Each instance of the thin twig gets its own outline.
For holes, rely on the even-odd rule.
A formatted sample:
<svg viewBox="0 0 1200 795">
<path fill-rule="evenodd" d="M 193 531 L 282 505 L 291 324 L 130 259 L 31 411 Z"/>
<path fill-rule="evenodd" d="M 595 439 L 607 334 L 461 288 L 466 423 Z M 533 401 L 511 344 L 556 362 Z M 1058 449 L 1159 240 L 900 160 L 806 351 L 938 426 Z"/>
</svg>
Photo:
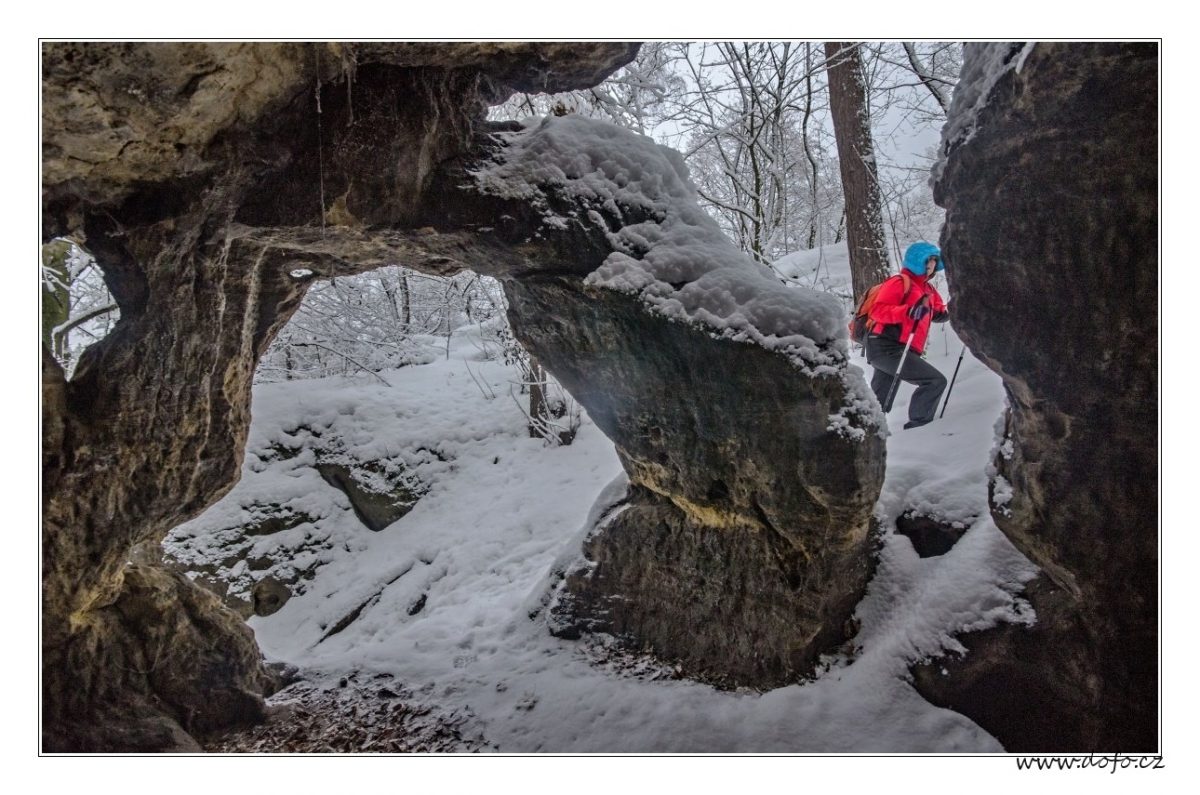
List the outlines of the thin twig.
<svg viewBox="0 0 1200 795">
<path fill-rule="evenodd" d="M 393 386 L 381 376 L 347 355 L 333 348 L 313 342 L 292 342 L 291 345 L 298 347 L 307 346 L 320 348 L 331 352 L 342 357 L 348 361 L 376 378 L 386 386 L 390 388 Z"/>
</svg>

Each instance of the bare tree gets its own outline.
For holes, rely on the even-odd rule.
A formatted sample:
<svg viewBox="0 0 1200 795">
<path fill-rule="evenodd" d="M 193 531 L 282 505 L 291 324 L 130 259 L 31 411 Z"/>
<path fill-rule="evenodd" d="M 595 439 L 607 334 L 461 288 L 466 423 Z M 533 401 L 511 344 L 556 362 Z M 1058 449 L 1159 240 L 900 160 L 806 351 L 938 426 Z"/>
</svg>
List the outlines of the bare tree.
<svg viewBox="0 0 1200 795">
<path fill-rule="evenodd" d="M 953 85 L 937 76 L 932 69 L 925 64 L 917 51 L 915 43 L 910 42 L 904 42 L 903 47 L 913 72 L 930 92 L 943 114 L 948 112 L 950 103 L 949 90 Z"/>
<path fill-rule="evenodd" d="M 821 65 L 813 61 L 811 45 L 800 46 L 789 42 L 720 42 L 679 47 L 678 62 L 686 74 L 688 89 L 673 96 L 670 122 L 689 131 L 681 145 L 700 195 L 740 247 L 762 262 L 769 262 L 795 250 L 811 247 L 832 236 L 841 210 L 840 187 L 831 195 L 827 185 L 835 170 L 825 168 L 826 151 L 822 143 L 825 107 Z"/>
<path fill-rule="evenodd" d="M 309 290 L 300 308 L 272 343 L 255 376 L 260 381 L 318 378 L 338 374 L 369 373 L 373 378 L 379 371 L 431 360 L 438 348 L 446 349 L 453 331 L 467 323 L 486 321 L 499 313 L 499 283 L 467 272 L 448 278 L 430 276 L 393 265 L 356 276 L 317 281 Z"/>
<path fill-rule="evenodd" d="M 113 327 L 119 317 L 118 308 L 103 279 L 103 274 L 95 260 L 89 253 L 68 239 L 56 239 L 42 246 L 41 254 L 42 312 L 42 341 L 61 364 L 69 379 L 83 350 L 106 335 Z"/>
</svg>

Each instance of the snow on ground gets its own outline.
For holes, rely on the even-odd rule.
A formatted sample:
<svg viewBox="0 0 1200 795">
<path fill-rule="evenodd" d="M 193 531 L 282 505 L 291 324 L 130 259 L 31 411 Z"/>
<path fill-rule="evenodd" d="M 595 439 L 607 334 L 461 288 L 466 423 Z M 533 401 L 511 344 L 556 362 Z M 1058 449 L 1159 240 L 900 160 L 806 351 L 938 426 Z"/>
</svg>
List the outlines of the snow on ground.
<svg viewBox="0 0 1200 795">
<path fill-rule="evenodd" d="M 1034 570 L 995 527 L 986 509 L 987 464 L 1004 395 L 998 378 L 967 354 L 943 421 L 901 432 L 911 387 L 903 386 L 891 415 L 886 482 L 877 508 L 886 530 L 878 572 L 857 612 L 862 625 L 854 657 L 826 658 L 827 670 L 813 681 L 761 693 L 724 691 L 668 676 L 655 664 L 613 665 L 600 638 L 590 642 L 558 640 L 548 634 L 543 616 L 534 615 L 555 562 L 578 555 L 579 535 L 599 494 L 620 489 L 622 474 L 613 447 L 586 417 L 574 445 L 549 448 L 526 434 L 523 414 L 508 394 L 518 375 L 482 352 L 486 345 L 476 330 L 456 331 L 448 358 L 383 374 L 393 386 L 346 378 L 264 385 L 255 389 L 251 437 L 242 481 L 222 502 L 172 536 L 199 539 L 273 491 L 305 502 L 331 540 L 307 589 L 271 616 L 249 619 L 267 658 L 293 663 L 318 680 L 334 681 L 350 672 L 393 675 L 422 702 L 461 718 L 463 735 L 503 752 L 1002 752 L 997 741 L 966 718 L 926 703 L 905 680 L 910 663 L 958 646 L 952 634 L 1002 621 L 1031 621 L 1031 609 L 1013 594 Z M 257 455 L 303 423 L 343 435 L 365 455 L 435 448 L 441 456 L 415 463 L 430 490 L 409 514 L 378 534 L 355 525 L 342 496 L 294 460 L 265 462 Z M 920 559 L 907 538 L 893 533 L 895 516 L 907 509 L 962 523 L 968 531 L 944 556 Z M 845 278 L 845 248 L 792 258 L 795 279 L 819 259 L 831 284 Z M 949 376 L 962 346 L 949 328 L 931 334 L 928 360 Z M 357 609 L 358 618 L 334 634 L 337 623 Z"/>
</svg>

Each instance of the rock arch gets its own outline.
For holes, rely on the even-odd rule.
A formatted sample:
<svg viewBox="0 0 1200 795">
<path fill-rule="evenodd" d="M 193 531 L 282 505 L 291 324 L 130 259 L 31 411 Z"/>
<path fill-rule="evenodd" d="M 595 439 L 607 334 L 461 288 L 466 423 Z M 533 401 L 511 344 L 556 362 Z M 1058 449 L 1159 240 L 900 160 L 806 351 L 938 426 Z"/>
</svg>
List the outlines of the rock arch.
<svg viewBox="0 0 1200 795">
<path fill-rule="evenodd" d="M 581 221 L 549 229 L 537 204 L 463 188 L 493 139 L 482 110 L 511 90 L 557 90 L 593 84 L 633 56 L 637 47 L 623 44 L 277 45 L 45 44 L 44 233 L 82 237 L 101 264 L 122 316 L 116 330 L 86 352 L 69 383 L 51 357 L 44 357 L 43 690 L 44 745 L 47 750 L 141 750 L 191 747 L 189 735 L 259 718 L 271 683 L 247 627 L 184 579 L 127 559 L 132 545 L 155 540 L 223 495 L 235 482 L 247 430 L 250 385 L 255 362 L 298 303 L 311 273 L 337 276 L 392 263 L 445 274 L 469 267 L 501 276 L 513 297 L 513 317 L 523 339 L 574 391 L 616 440 L 634 484 L 623 518 L 604 545 L 603 577 L 574 590 L 579 620 L 599 620 L 688 664 L 742 681 L 776 682 L 803 672 L 819 652 L 837 644 L 870 572 L 868 525 L 882 475 L 882 442 L 845 379 L 845 343 L 829 332 L 802 338 L 827 371 L 819 377 L 805 377 L 791 358 L 651 314 L 637 297 L 582 283 L 612 249 L 619 226 L 658 221 L 647 208 L 558 207 L 584 212 Z M 710 620 L 699 653 L 691 654 L 679 621 L 650 620 L 679 598 Z M 669 398 L 681 378 L 688 388 L 712 386 L 705 416 L 687 417 Z M 654 525 L 673 577 L 649 576 L 638 533 Z M 764 414 L 791 424 L 797 433 L 782 440 L 753 429 Z M 602 605 L 618 592 L 642 607 L 617 614 Z M 860 440 L 828 432 L 832 414 Z M 732 467 L 729 455 L 745 456 L 746 468 Z"/>
</svg>

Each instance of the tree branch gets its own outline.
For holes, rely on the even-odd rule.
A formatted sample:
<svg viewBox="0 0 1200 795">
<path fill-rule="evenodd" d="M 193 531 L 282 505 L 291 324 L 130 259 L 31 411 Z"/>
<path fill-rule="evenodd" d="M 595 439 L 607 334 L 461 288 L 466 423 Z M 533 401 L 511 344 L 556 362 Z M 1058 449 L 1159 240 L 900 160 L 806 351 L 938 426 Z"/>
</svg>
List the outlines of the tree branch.
<svg viewBox="0 0 1200 795">
<path fill-rule="evenodd" d="M 66 334 L 77 327 L 97 317 L 101 316 L 118 308 L 117 304 L 113 303 L 90 311 L 75 318 L 70 319 L 65 323 L 52 329 L 52 335 L 56 338 Z"/>
<path fill-rule="evenodd" d="M 291 342 L 287 344 L 297 347 L 307 346 L 320 348 L 328 351 L 340 356 L 376 378 L 390 389 L 392 385 L 381 376 L 344 353 L 331 347 L 312 342 Z"/>
<path fill-rule="evenodd" d="M 930 74 L 921 61 L 912 42 L 903 42 L 903 47 L 913 71 L 928 89 L 944 113 L 948 113 L 949 103 L 943 92 L 934 82 L 935 78 Z"/>
</svg>

